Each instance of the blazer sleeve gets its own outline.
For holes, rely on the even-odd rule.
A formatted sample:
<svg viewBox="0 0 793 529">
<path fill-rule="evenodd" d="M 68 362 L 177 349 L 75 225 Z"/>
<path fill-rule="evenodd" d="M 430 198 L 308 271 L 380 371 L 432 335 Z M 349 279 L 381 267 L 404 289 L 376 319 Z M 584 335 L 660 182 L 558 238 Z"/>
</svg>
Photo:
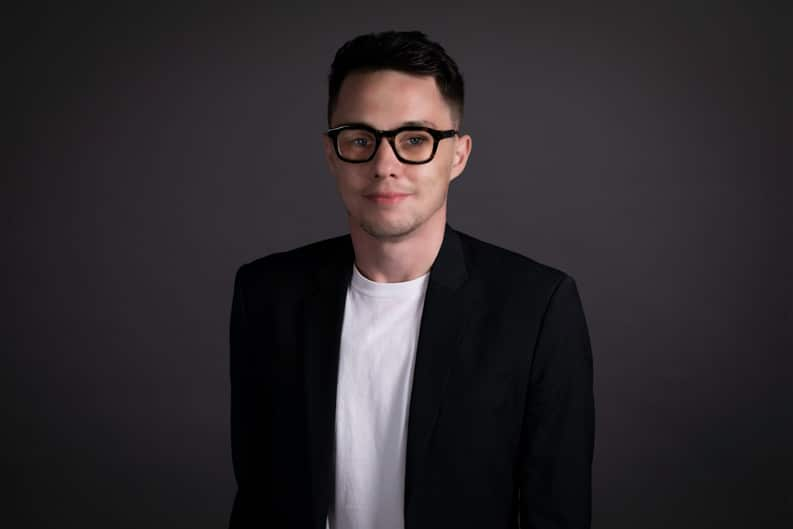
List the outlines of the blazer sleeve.
<svg viewBox="0 0 793 529">
<path fill-rule="evenodd" d="M 252 358 L 250 354 L 253 339 L 245 297 L 245 279 L 246 266 L 241 266 L 235 277 L 230 319 L 230 354 L 229 358 L 231 394 L 231 449 L 234 474 L 237 484 L 237 490 L 228 527 L 241 527 L 250 515 L 250 502 L 245 497 L 250 493 L 248 484 L 252 453 L 249 446 L 253 435 L 253 423 L 250 419 L 251 409 L 257 397 L 255 387 L 250 378 Z"/>
<path fill-rule="evenodd" d="M 244 375 L 247 358 L 248 322 L 243 289 L 243 275 L 244 267 L 240 267 L 235 276 L 229 328 L 229 359 L 231 394 L 231 425 L 232 457 L 233 467 L 236 479 L 239 483 L 244 473 L 244 466 L 242 462 L 245 450 L 243 445 L 245 437 L 240 430 L 244 414 L 242 409 L 245 402 L 243 398 L 244 381 L 241 377 Z"/>
<path fill-rule="evenodd" d="M 533 355 L 520 440 L 520 454 L 518 466 L 519 494 L 519 527 L 535 529 L 581 529 L 591 527 L 591 471 L 594 441 L 594 408 L 592 354 L 589 335 L 582 306 L 574 280 L 566 275 L 559 283 L 547 306 Z"/>
</svg>

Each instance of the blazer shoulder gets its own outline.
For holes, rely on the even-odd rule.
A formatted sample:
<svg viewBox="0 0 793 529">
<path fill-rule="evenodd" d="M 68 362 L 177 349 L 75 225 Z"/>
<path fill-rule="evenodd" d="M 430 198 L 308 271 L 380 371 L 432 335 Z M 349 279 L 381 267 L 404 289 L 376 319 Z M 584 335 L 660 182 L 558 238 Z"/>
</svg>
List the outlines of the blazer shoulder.
<svg viewBox="0 0 793 529">
<path fill-rule="evenodd" d="M 491 285 L 499 285 L 508 289 L 518 289 L 524 287 L 536 292 L 547 291 L 554 292 L 564 280 L 574 282 L 573 278 L 564 271 L 541 262 L 527 256 L 491 243 L 483 241 L 465 233 L 458 232 L 468 264 L 469 273 L 481 280 Z"/>
<path fill-rule="evenodd" d="M 329 264 L 342 262 L 350 256 L 352 251 L 351 241 L 349 235 L 343 235 L 318 241 L 285 251 L 272 253 L 243 264 L 239 268 L 237 272 L 238 281 L 257 283 L 268 279 L 292 284 L 296 281 L 307 280 L 319 269 Z"/>
</svg>

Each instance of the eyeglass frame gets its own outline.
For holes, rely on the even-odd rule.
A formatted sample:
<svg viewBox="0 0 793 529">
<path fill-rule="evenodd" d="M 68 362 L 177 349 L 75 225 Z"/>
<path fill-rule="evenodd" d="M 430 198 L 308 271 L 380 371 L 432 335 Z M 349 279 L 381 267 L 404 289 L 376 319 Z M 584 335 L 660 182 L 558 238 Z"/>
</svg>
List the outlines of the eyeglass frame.
<svg viewBox="0 0 793 529">
<path fill-rule="evenodd" d="M 366 163 L 372 160 L 378 151 L 382 138 L 385 137 L 390 145 L 397 159 L 401 162 L 406 164 L 417 165 L 425 164 L 431 162 L 434 158 L 439 144 L 442 139 L 452 137 L 459 134 L 459 130 L 451 129 L 442 131 L 428 127 L 422 126 L 407 125 L 391 130 L 379 130 L 366 124 L 358 123 L 351 123 L 342 125 L 328 129 L 325 134 L 331 139 L 337 156 L 341 160 L 348 163 Z M 433 138 L 433 148 L 429 158 L 424 161 L 413 161 L 405 159 L 399 154 L 395 144 L 395 136 L 402 132 L 411 130 L 416 131 L 422 131 L 430 134 Z M 375 139 L 375 144 L 371 154 L 367 159 L 359 160 L 353 160 L 343 157 L 340 151 L 338 141 L 338 134 L 347 129 L 362 129 L 372 133 Z"/>
</svg>

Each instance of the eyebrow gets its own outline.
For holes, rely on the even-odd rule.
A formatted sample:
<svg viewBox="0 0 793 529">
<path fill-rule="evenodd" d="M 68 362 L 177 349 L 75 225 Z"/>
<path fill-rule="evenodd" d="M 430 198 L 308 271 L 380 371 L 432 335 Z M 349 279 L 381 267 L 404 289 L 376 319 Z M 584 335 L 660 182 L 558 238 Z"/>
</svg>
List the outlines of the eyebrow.
<svg viewBox="0 0 793 529">
<path fill-rule="evenodd" d="M 438 129 L 437 125 L 430 121 L 423 120 L 420 120 L 416 121 L 409 121 L 403 122 L 401 126 L 421 126 L 433 128 Z"/>
<path fill-rule="evenodd" d="M 427 120 L 412 120 L 403 122 L 394 129 L 405 127 L 427 127 L 435 129 L 440 129 L 435 123 Z M 361 125 L 373 128 L 379 131 L 379 129 L 371 124 L 366 122 L 349 122 L 336 125 L 334 127 L 345 126 L 350 126 Z"/>
</svg>

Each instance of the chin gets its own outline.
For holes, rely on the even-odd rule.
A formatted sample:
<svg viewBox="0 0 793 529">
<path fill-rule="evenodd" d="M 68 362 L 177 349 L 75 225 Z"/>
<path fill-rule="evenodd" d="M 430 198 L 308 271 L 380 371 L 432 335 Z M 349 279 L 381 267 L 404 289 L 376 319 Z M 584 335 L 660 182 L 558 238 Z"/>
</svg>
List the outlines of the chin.
<svg viewBox="0 0 793 529">
<path fill-rule="evenodd" d="M 388 222 L 381 220 L 372 221 L 365 219 L 359 222 L 359 227 L 366 233 L 376 239 L 387 240 L 400 239 L 415 231 L 421 224 L 418 220 L 406 220 L 394 222 Z"/>
</svg>

